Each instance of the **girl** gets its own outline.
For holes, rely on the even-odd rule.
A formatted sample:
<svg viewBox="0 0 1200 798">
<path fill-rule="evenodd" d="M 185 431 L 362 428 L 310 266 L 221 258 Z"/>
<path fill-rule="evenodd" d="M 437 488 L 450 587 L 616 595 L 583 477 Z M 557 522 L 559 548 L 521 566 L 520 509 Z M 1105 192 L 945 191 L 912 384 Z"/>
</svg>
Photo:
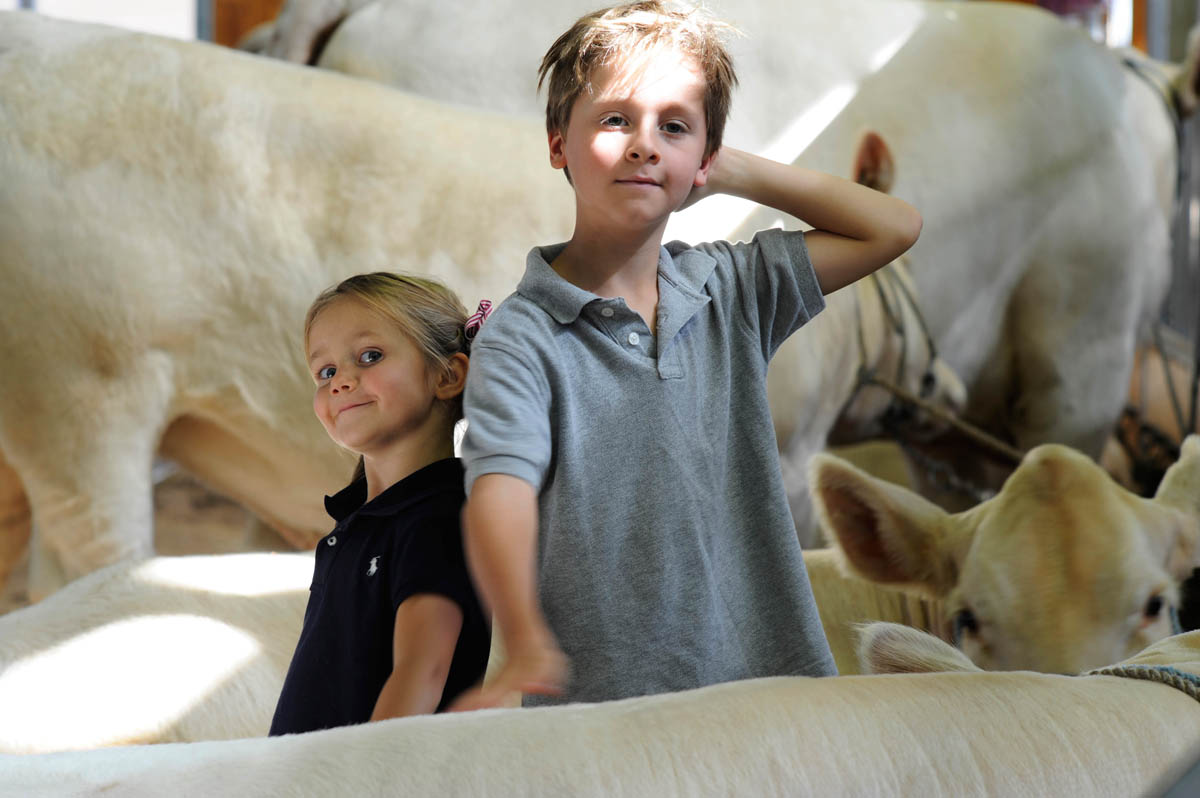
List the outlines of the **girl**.
<svg viewBox="0 0 1200 798">
<path fill-rule="evenodd" d="M 485 300 L 471 319 L 451 291 L 431 280 L 380 272 L 351 277 L 318 296 L 307 313 L 304 335 L 305 351 L 316 386 L 313 410 L 334 442 L 362 456 L 352 483 L 324 503 L 337 526 L 317 544 L 314 578 L 300 636 L 276 709 L 269 734 L 296 733 L 392 717 L 440 711 L 467 687 L 482 680 L 489 649 L 489 628 L 465 568 L 459 515 L 464 501 L 462 465 L 453 456 L 453 428 L 461 415 L 470 341 L 491 306 Z"/>
</svg>

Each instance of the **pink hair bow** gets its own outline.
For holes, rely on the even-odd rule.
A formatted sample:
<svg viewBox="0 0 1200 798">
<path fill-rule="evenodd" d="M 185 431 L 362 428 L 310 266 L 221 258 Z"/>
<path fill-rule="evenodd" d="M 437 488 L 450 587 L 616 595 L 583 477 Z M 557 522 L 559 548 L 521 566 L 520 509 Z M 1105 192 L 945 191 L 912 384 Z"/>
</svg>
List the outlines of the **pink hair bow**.
<svg viewBox="0 0 1200 798">
<path fill-rule="evenodd" d="M 464 325 L 464 336 L 469 343 L 477 335 L 483 323 L 491 313 L 493 308 L 493 304 L 490 300 L 482 299 L 479 303 L 477 310 L 469 316 Z"/>
</svg>

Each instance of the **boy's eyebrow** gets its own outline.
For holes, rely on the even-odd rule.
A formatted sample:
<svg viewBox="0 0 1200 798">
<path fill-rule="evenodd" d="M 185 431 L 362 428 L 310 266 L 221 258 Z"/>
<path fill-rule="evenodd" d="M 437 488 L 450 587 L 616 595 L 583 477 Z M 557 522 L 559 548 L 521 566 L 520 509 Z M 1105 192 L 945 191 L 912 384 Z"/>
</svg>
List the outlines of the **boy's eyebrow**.
<svg viewBox="0 0 1200 798">
<path fill-rule="evenodd" d="M 696 108 L 682 101 L 673 100 L 658 109 L 663 114 L 678 114 L 683 113 L 688 114 L 703 115 L 704 111 L 703 107 Z M 598 111 L 607 106 L 620 107 L 630 102 L 631 98 L 627 95 L 618 97 L 614 96 L 598 95 L 592 103 Z"/>
</svg>

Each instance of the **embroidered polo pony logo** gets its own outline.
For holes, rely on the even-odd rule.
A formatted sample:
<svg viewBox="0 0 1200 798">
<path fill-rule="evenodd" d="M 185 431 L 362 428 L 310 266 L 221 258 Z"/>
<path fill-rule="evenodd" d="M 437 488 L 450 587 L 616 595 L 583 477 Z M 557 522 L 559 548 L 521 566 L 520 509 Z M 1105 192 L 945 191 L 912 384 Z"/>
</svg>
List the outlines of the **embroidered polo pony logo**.
<svg viewBox="0 0 1200 798">
<path fill-rule="evenodd" d="M 375 556 L 371 558 L 369 563 L 369 567 L 366 573 L 367 576 L 372 576 L 376 574 L 378 570 L 377 561 L 379 560 L 379 556 Z"/>
</svg>

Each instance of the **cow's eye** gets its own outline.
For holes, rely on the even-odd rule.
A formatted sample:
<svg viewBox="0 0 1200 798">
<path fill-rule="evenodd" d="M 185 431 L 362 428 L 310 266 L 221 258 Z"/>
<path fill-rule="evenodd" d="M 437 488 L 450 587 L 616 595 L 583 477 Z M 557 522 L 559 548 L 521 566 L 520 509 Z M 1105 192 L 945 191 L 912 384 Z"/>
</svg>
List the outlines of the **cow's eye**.
<svg viewBox="0 0 1200 798">
<path fill-rule="evenodd" d="M 953 631 L 955 640 L 959 640 L 964 632 L 974 634 L 978 633 L 978 622 L 973 612 L 968 608 L 963 608 L 953 615 Z"/>
<path fill-rule="evenodd" d="M 1143 611 L 1146 618 L 1154 619 L 1159 616 L 1164 606 L 1164 601 L 1161 595 L 1155 594 L 1148 599 Z"/>
</svg>

